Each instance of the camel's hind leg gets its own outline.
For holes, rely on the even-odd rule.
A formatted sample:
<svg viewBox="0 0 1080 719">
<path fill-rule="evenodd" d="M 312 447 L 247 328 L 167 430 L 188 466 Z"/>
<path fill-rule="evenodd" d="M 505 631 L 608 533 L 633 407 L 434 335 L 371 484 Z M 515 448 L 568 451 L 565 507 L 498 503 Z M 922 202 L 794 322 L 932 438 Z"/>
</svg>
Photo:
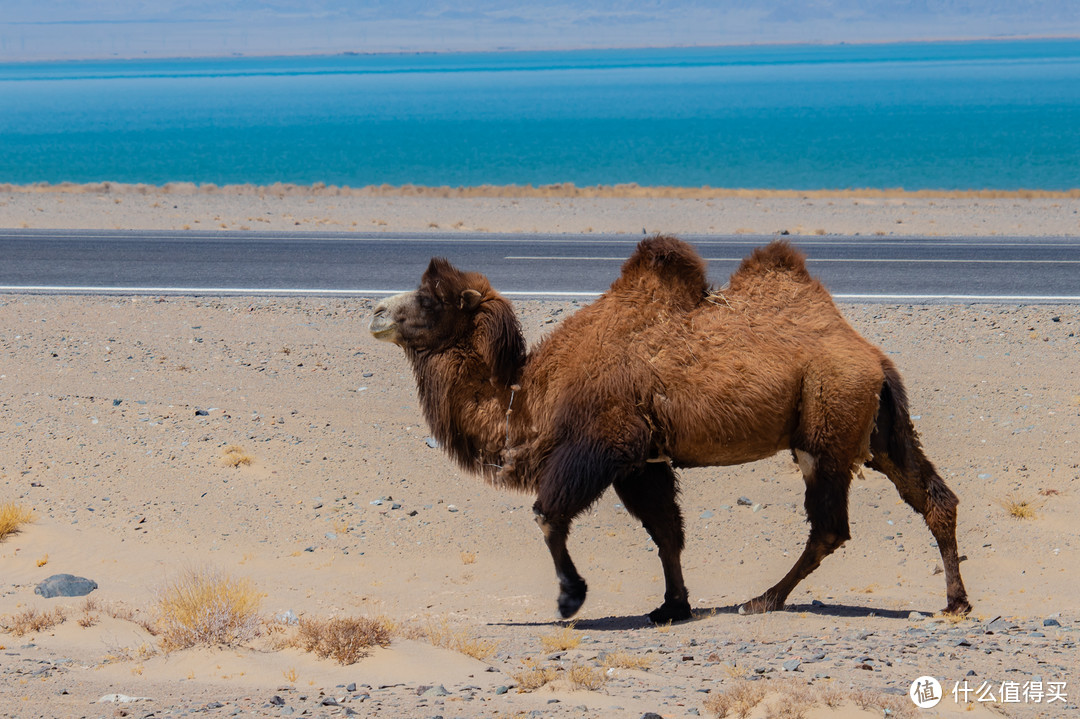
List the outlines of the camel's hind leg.
<svg viewBox="0 0 1080 719">
<path fill-rule="evenodd" d="M 681 567 L 681 554 L 684 544 L 684 531 L 683 518 L 677 502 L 677 478 L 671 467 L 665 463 L 651 463 L 641 472 L 616 481 L 613 486 L 627 510 L 640 520 L 656 544 L 664 571 L 666 587 L 663 605 L 649 613 L 649 620 L 657 624 L 690 619 L 692 615 Z"/>
<path fill-rule="evenodd" d="M 739 614 L 754 614 L 781 609 L 788 596 L 798 583 L 816 569 L 824 558 L 833 552 L 850 538 L 848 519 L 848 493 L 851 477 L 850 463 L 844 464 L 825 458 L 816 458 L 805 452 L 797 450 L 797 456 L 806 484 L 805 507 L 811 528 L 805 549 L 795 564 L 779 582 L 761 595 L 741 605 L 739 609 Z"/>
<path fill-rule="evenodd" d="M 872 458 L 867 464 L 872 468 L 883 473 L 893 482 L 902 498 L 923 516 L 938 545 L 944 567 L 947 589 L 947 605 L 943 612 L 954 614 L 965 614 L 972 611 L 960 573 L 956 529 L 958 499 L 941 478 L 933 465 L 923 452 L 906 409 L 906 401 L 897 375 L 887 375 L 888 379 L 882 390 L 878 419 L 871 441 Z"/>
</svg>

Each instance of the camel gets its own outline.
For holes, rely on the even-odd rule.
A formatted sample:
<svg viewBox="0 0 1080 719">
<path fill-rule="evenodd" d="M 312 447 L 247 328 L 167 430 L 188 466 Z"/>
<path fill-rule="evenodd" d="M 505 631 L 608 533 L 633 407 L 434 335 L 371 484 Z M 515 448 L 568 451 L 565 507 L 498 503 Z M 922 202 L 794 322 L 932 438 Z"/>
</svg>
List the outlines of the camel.
<svg viewBox="0 0 1080 719">
<path fill-rule="evenodd" d="M 957 499 L 924 453 L 909 415 L 905 389 L 894 363 L 847 324 L 824 286 L 806 271 L 804 255 L 782 240 L 752 251 L 721 291 L 709 288 L 705 262 L 690 245 L 670 236 L 655 236 L 641 241 L 607 292 L 565 320 L 528 352 L 513 308 L 481 274 L 459 271 L 443 258 L 432 258 L 416 290 L 385 299 L 376 306 L 369 330 L 378 339 L 400 345 L 412 366 L 425 419 L 442 447 L 459 466 L 495 485 L 536 495 L 534 513 L 552 557 L 559 586 L 558 615 L 568 619 L 582 607 L 588 589 L 566 549 L 571 522 L 611 487 L 656 543 L 665 578 L 664 602 L 647 616 L 654 623 L 688 620 L 692 614 L 681 566 L 685 527 L 678 501 L 678 468 L 737 465 L 789 450 L 803 475 L 809 536 L 801 556 L 778 583 L 739 607 L 740 614 L 780 610 L 794 587 L 849 538 L 848 495 L 852 474 L 864 465 L 884 474 L 927 524 L 940 549 L 946 581 L 947 613 L 963 614 L 972 610 L 960 575 L 956 536 Z"/>
</svg>

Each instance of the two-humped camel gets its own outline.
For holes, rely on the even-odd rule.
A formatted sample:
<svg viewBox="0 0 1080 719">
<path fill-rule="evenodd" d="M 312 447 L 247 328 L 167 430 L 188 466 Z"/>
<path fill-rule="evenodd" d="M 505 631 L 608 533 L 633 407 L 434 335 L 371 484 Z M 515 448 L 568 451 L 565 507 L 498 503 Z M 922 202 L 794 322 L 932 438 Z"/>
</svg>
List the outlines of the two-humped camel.
<svg viewBox="0 0 1080 719">
<path fill-rule="evenodd" d="M 667 583 L 663 604 L 648 615 L 654 623 L 688 619 L 692 615 L 680 562 L 684 533 L 675 468 L 742 464 L 790 450 L 804 475 L 810 535 L 802 555 L 779 583 L 739 607 L 743 614 L 779 610 L 794 587 L 849 538 L 848 493 L 853 472 L 864 464 L 887 475 L 904 500 L 923 516 L 938 545 L 944 565 L 948 613 L 971 611 L 961 577 L 955 533 L 957 499 L 924 455 L 909 416 L 904 386 L 893 363 L 845 322 L 826 289 L 806 271 L 804 257 L 785 242 L 774 242 L 745 258 L 722 293 L 709 290 L 704 262 L 691 246 L 674 238 L 660 236 L 642 240 L 607 293 L 570 317 L 528 353 L 513 308 L 480 274 L 461 272 L 442 259 L 432 259 L 417 290 L 390 298 L 377 305 L 370 329 L 375 337 L 401 345 L 412 364 L 425 417 L 435 437 L 459 465 L 496 485 L 537 494 L 534 512 L 554 561 L 560 588 L 558 609 L 564 619 L 577 613 L 588 589 L 566 550 L 571 521 L 611 486 L 656 542 Z"/>
</svg>

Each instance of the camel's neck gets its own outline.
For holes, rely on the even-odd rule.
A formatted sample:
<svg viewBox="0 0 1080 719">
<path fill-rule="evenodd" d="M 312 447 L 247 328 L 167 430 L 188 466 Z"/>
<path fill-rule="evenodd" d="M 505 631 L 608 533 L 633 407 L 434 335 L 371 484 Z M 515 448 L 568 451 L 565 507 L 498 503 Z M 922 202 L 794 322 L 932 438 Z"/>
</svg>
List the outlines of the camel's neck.
<svg viewBox="0 0 1080 719">
<path fill-rule="evenodd" d="M 478 354 L 455 351 L 429 355 L 415 354 L 410 358 L 416 375 L 419 396 L 425 417 L 434 437 L 462 468 L 492 481 L 501 468 L 508 438 L 511 404 L 515 410 L 521 406 L 522 398 L 513 388 L 492 384 L 490 369 Z"/>
</svg>

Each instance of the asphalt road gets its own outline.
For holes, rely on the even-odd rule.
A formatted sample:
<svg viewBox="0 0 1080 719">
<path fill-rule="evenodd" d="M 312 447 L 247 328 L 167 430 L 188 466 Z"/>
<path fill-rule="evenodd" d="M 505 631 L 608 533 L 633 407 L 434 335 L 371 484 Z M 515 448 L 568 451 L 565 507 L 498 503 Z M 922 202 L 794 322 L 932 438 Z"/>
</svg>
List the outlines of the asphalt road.
<svg viewBox="0 0 1080 719">
<path fill-rule="evenodd" d="M 414 288 L 430 257 L 445 256 L 461 268 L 485 273 L 499 291 L 510 296 L 588 296 L 605 290 L 641 236 L 548 235 L 379 234 L 0 230 L 0 292 L 163 294 L 346 294 L 376 296 Z M 1016 302 L 1080 302 L 1080 238 L 1024 238 L 812 237 L 787 237 L 808 254 L 810 268 L 841 301 L 928 302 L 983 301 Z M 748 251 L 772 238 L 745 236 L 686 236 L 708 261 L 711 280 L 722 285 Z"/>
</svg>

